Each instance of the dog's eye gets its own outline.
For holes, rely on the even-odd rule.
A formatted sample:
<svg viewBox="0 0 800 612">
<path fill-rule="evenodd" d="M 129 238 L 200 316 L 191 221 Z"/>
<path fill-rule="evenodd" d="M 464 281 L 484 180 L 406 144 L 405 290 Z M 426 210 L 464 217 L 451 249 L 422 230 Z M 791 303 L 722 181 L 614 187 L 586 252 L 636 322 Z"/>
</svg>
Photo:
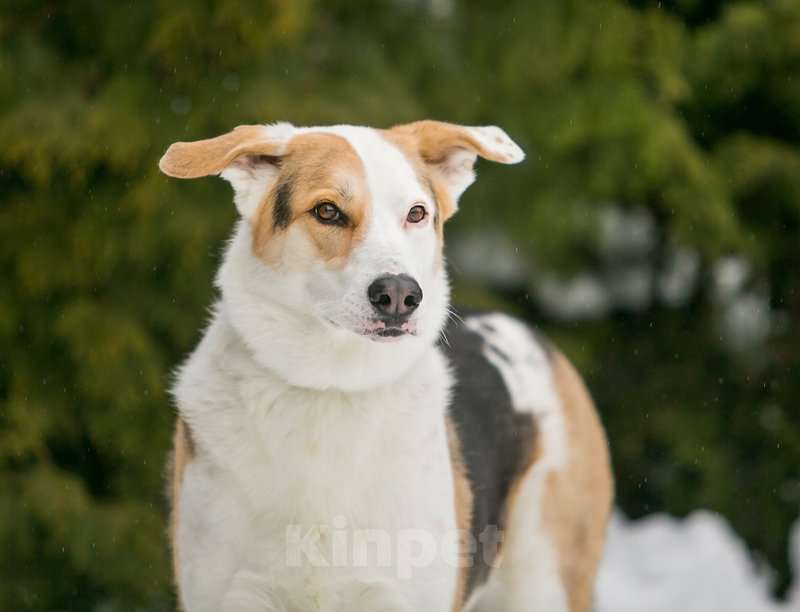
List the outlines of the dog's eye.
<svg viewBox="0 0 800 612">
<path fill-rule="evenodd" d="M 409 211 L 407 215 L 407 222 L 414 224 L 421 222 L 427 216 L 427 212 L 423 205 L 414 205 Z"/>
<path fill-rule="evenodd" d="M 333 203 L 329 201 L 321 201 L 316 204 L 312 210 L 312 214 L 316 217 L 317 220 L 323 223 L 334 224 L 343 224 L 345 221 L 345 217 L 341 210 Z"/>
</svg>

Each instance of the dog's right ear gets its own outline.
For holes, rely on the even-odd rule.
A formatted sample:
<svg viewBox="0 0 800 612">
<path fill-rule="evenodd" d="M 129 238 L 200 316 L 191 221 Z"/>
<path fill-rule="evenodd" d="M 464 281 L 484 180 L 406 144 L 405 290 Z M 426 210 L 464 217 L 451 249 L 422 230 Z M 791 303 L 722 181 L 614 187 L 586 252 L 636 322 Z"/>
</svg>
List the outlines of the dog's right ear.
<svg viewBox="0 0 800 612">
<path fill-rule="evenodd" d="M 230 182 L 234 189 L 237 208 L 243 217 L 250 218 L 255 211 L 261 198 L 278 173 L 281 157 L 286 151 L 288 142 L 294 134 L 294 127 L 286 122 L 269 125 L 244 125 L 215 138 L 191 142 L 178 142 L 171 145 L 159 162 L 159 168 L 166 175 L 177 178 L 188 179 L 214 175 L 218 175 Z"/>
</svg>

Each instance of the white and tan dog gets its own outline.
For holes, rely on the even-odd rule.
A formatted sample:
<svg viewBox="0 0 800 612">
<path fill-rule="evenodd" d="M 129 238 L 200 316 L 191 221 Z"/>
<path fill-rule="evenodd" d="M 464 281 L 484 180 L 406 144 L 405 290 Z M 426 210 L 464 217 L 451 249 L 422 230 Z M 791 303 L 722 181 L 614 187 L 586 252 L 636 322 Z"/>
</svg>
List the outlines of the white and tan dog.
<svg viewBox="0 0 800 612">
<path fill-rule="evenodd" d="M 442 255 L 442 223 L 456 211 L 459 196 L 473 182 L 475 158 L 517 164 L 525 155 L 502 129 L 422 121 L 385 130 L 350 126 L 300 128 L 285 124 L 243 126 L 214 139 L 172 145 L 159 163 L 163 173 L 185 179 L 219 174 L 232 184 L 240 217 L 217 278 L 220 296 L 204 338 L 180 371 L 174 390 L 178 408 L 171 490 L 174 563 L 181 605 L 189 612 L 279 611 L 312 612 L 589 611 L 595 573 L 601 555 L 612 490 L 606 440 L 590 399 L 578 375 L 562 355 L 518 321 L 500 314 L 471 314 L 442 332 L 448 317 L 448 282 Z"/>
</svg>

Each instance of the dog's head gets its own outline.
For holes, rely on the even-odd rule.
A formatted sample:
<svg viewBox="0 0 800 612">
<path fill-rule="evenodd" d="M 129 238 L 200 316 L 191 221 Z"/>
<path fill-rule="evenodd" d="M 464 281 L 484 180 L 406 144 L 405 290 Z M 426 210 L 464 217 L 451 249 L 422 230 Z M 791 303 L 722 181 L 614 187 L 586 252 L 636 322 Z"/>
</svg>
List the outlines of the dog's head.
<svg viewBox="0 0 800 612">
<path fill-rule="evenodd" d="M 190 178 L 219 174 L 234 186 L 236 206 L 242 218 L 217 279 L 222 292 L 221 309 L 260 361 L 292 384 L 316 388 L 365 389 L 398 378 L 436 339 L 447 316 L 448 286 L 442 259 L 442 226 L 456 210 L 459 197 L 473 181 L 476 156 L 502 163 L 517 163 L 525 157 L 520 148 L 498 127 L 467 127 L 433 121 L 421 121 L 384 130 L 351 126 L 300 128 L 285 124 L 242 126 L 214 139 L 172 144 L 159 163 L 162 171 L 171 177 Z"/>
</svg>

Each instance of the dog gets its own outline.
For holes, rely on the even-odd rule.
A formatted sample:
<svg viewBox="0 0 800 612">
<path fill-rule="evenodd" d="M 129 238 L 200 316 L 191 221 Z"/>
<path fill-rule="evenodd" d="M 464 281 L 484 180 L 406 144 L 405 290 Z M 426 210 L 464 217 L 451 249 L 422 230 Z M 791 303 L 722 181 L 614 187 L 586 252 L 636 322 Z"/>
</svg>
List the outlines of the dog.
<svg viewBox="0 0 800 612">
<path fill-rule="evenodd" d="M 215 281 L 220 296 L 201 342 L 179 370 L 173 390 L 178 412 L 170 474 L 172 551 L 180 606 L 188 612 L 319 612 L 589 611 L 613 495 L 607 441 L 590 397 L 575 369 L 554 346 L 520 321 L 500 313 L 452 314 L 443 251 L 443 224 L 456 212 L 461 194 L 474 180 L 476 158 L 512 165 L 525 159 L 522 149 L 498 126 L 470 127 L 428 120 L 382 129 L 354 126 L 296 127 L 287 123 L 241 126 L 216 138 L 171 144 L 158 165 L 165 175 L 185 179 L 219 175 L 231 183 L 239 219 Z"/>
</svg>

